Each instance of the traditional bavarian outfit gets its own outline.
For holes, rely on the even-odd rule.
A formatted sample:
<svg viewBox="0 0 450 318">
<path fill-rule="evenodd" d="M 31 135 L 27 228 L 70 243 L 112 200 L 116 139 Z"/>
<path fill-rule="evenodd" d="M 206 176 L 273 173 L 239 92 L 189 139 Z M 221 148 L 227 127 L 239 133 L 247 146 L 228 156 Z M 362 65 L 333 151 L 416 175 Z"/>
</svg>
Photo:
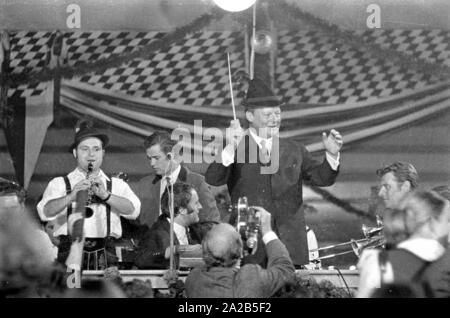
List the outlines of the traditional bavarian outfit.
<svg viewBox="0 0 450 318">
<path fill-rule="evenodd" d="M 84 232 L 85 236 L 84 253 L 84 269 L 103 269 L 110 266 L 117 261 L 114 245 L 114 241 L 122 236 L 121 216 L 128 219 L 136 219 L 139 215 L 141 203 L 137 197 L 126 182 L 118 178 L 110 178 L 100 169 L 99 176 L 101 181 L 109 193 L 128 199 L 132 203 L 134 210 L 132 214 L 125 215 L 110 206 L 107 202 L 109 197 L 105 200 L 94 197 L 89 207 L 92 209 L 93 213 L 91 217 L 87 217 L 84 221 Z M 42 200 L 38 203 L 37 208 L 41 220 L 53 222 L 54 226 L 54 236 L 58 236 L 61 242 L 58 251 L 58 261 L 65 262 L 69 252 L 72 240 L 68 233 L 67 226 L 67 222 L 69 215 L 75 210 L 77 202 L 73 202 L 55 216 L 51 217 L 47 217 L 44 213 L 44 207 L 49 201 L 69 195 L 75 185 L 86 178 L 86 173 L 79 168 L 77 168 L 65 176 L 52 179 L 44 192 Z M 77 132 L 72 149 L 82 140 L 89 137 L 96 137 L 102 140 L 104 147 L 108 141 L 107 136 L 99 133 L 89 128 L 81 132 Z"/>
</svg>

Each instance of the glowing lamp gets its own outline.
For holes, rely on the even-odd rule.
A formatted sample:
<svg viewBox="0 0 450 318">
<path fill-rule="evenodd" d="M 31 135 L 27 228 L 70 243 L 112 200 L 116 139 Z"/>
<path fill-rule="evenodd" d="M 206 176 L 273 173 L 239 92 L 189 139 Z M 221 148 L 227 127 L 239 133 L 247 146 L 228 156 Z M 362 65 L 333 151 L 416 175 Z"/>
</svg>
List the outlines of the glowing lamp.
<svg viewBox="0 0 450 318">
<path fill-rule="evenodd" d="M 252 6 L 256 1 L 257 0 L 213 0 L 216 5 L 217 5 L 224 10 L 232 12 L 237 12 L 245 10 Z"/>
</svg>

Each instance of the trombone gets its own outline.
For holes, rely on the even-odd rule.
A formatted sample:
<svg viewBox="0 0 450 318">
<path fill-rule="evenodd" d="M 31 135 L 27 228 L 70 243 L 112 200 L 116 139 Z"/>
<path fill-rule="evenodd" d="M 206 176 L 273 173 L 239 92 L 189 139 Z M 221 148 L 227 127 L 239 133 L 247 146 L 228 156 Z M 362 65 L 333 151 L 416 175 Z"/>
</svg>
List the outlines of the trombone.
<svg viewBox="0 0 450 318">
<path fill-rule="evenodd" d="M 353 253 L 359 257 L 364 249 L 369 248 L 383 248 L 386 242 L 385 238 L 383 234 L 383 225 L 381 219 L 377 215 L 377 227 L 370 227 L 363 224 L 362 226 L 362 230 L 364 238 L 356 240 L 352 239 L 348 242 L 340 243 L 310 250 L 310 252 L 317 252 L 331 249 L 343 246 L 350 245 L 352 249 L 342 252 L 327 255 L 316 258 L 310 261 L 319 261 L 325 259 L 333 258 L 337 256 Z"/>
</svg>

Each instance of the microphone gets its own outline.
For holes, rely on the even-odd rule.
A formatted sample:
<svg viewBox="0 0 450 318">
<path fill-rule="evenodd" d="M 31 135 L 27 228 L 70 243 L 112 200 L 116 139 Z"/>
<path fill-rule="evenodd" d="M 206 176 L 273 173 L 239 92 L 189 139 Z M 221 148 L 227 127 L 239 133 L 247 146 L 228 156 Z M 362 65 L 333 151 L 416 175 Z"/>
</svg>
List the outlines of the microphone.
<svg viewBox="0 0 450 318">
<path fill-rule="evenodd" d="M 167 184 L 170 184 L 170 177 L 169 173 L 171 172 L 172 166 L 173 155 L 172 152 L 168 152 L 166 155 L 169 161 L 165 170 L 164 176 L 165 180 L 166 178 Z"/>
</svg>

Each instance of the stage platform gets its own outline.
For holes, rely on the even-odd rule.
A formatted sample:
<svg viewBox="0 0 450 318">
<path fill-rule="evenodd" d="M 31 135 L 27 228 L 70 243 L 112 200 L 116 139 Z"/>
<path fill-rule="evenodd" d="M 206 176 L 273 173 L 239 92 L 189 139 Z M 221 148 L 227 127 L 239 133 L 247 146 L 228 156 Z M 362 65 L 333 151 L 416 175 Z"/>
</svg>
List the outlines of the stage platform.
<svg viewBox="0 0 450 318">
<path fill-rule="evenodd" d="M 318 282 L 323 280 L 327 280 L 334 284 L 336 287 L 347 288 L 358 288 L 359 274 L 357 270 L 297 270 L 295 274 L 305 276 L 311 276 Z M 126 282 L 136 279 L 143 280 L 150 280 L 154 289 L 167 289 L 167 284 L 163 277 L 166 270 L 121 270 L 120 272 L 122 279 Z M 90 277 L 95 277 L 99 278 L 104 276 L 104 271 L 83 271 L 83 277 L 89 278 Z M 179 278 L 184 281 L 189 273 L 189 271 L 179 271 Z"/>
</svg>

